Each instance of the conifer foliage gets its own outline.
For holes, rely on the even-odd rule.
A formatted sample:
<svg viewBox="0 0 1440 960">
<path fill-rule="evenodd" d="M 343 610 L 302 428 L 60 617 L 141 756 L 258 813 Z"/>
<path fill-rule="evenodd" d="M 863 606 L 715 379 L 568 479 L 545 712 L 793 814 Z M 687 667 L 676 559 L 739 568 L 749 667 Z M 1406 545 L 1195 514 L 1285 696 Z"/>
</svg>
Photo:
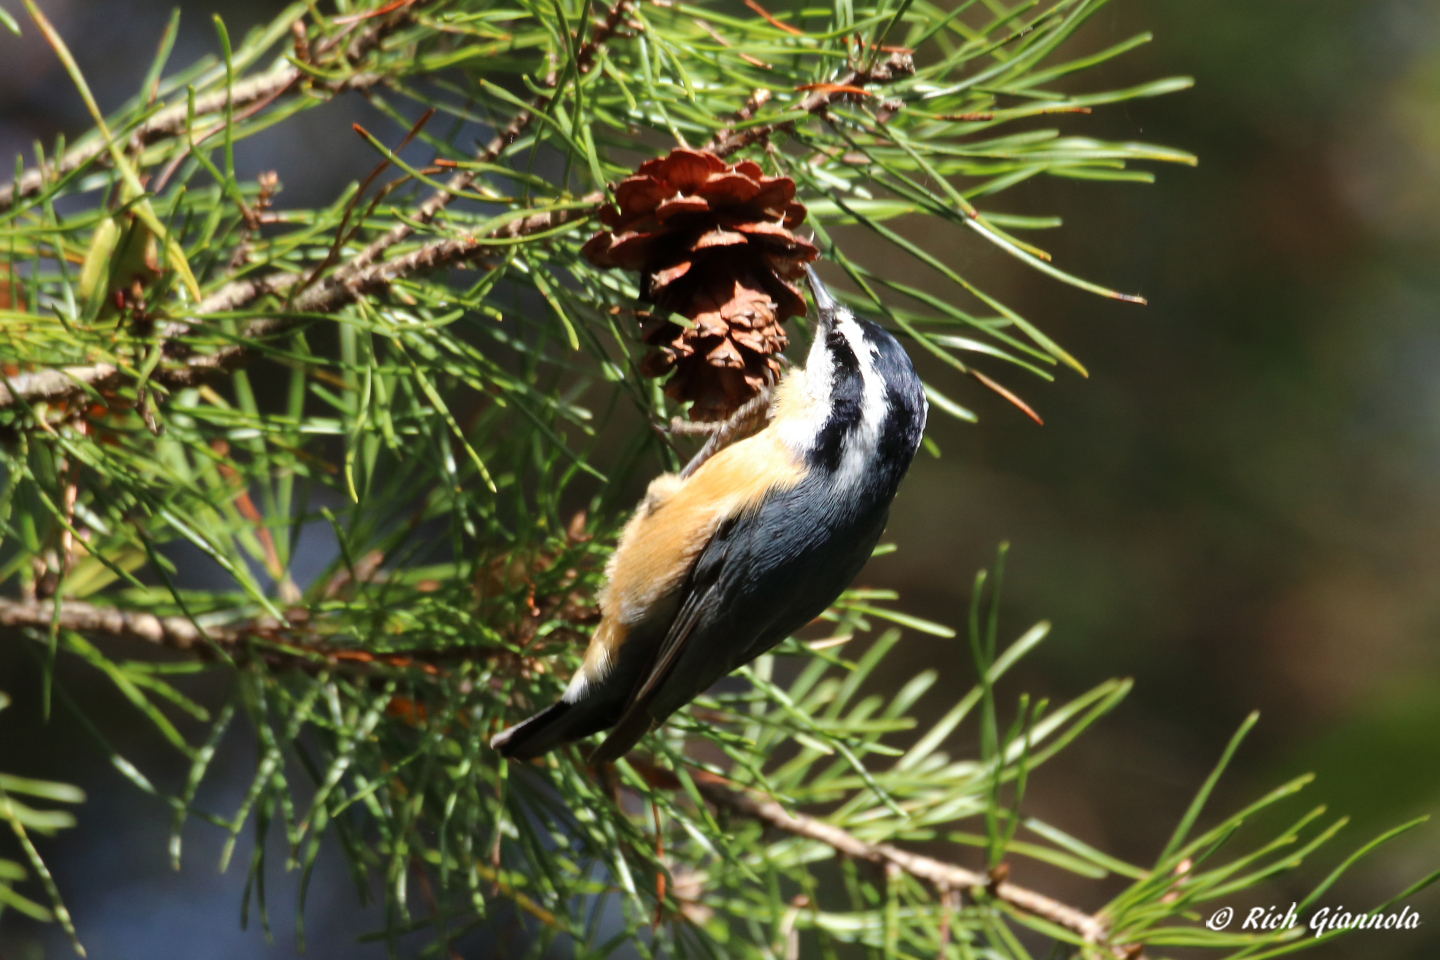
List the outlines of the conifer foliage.
<svg viewBox="0 0 1440 960">
<path fill-rule="evenodd" d="M 666 0 L 309 0 L 237 40 L 216 17 L 213 55 L 175 68 L 173 20 L 135 96 L 105 115 L 40 1 L 25 0 L 29 21 L 1 24 L 53 49 L 94 121 L 91 131 L 16 159 L 0 207 L 0 639 L 24 647 L 41 667 L 51 708 L 86 713 L 51 673 L 59 657 L 86 664 L 118 689 L 190 768 L 176 790 L 157 786 L 85 720 L 115 769 L 174 812 L 170 853 L 180 867 L 188 821 L 226 835 L 222 866 L 250 873 L 242 917 L 268 926 L 267 874 L 300 871 L 299 915 L 322 842 L 343 850 L 360 890 L 380 899 L 376 932 L 399 953 L 463 952 L 478 931 L 506 930 L 517 951 L 722 957 L 872 956 L 1017 957 L 1155 958 L 1180 945 L 1259 959 L 1345 933 L 1209 931 L 1201 912 L 1299 863 L 1340 828 L 1316 811 L 1243 851 L 1225 842 L 1304 785 L 1290 782 L 1228 818 L 1204 808 L 1237 737 L 1154 863 L 1126 864 L 1024 812 L 1026 782 L 1128 691 L 1113 679 L 1058 705 L 999 690 L 1009 669 L 1047 635 L 1043 623 L 1002 644 L 996 570 L 979 578 L 963 635 L 976 669 L 966 678 L 924 671 L 887 696 L 866 681 L 908 632 L 957 633 L 900 613 L 887 593 L 851 589 L 827 613 L 828 638 L 788 642 L 740 672 L 746 683 L 701 697 L 614 767 L 593 771 L 573 749 L 509 765 L 486 746 L 491 734 L 558 696 L 596 620 L 595 593 L 625 510 L 627 482 L 679 464 L 694 446 L 670 420 L 721 421 L 780 373 L 779 350 L 806 335 L 795 276 L 817 254 L 843 270 L 852 304 L 888 324 L 941 373 L 927 389 L 934 408 L 965 420 L 978 385 L 1024 405 L 1006 381 L 1085 368 L 1060 345 L 905 228 L 923 217 L 961 243 L 990 244 L 1055 280 L 1119 300 L 1138 299 L 1068 274 L 1027 237 L 1060 221 L 1003 212 L 1005 192 L 1034 177 L 1149 182 L 1154 164 L 1194 162 L 1178 149 L 1085 136 L 1090 110 L 1187 88 L 1185 77 L 1105 90 L 1090 71 L 1149 40 L 1144 35 L 1098 50 L 1081 29 L 1105 0 L 839 0 L 820 6 Z M 374 173 L 314 209 L 286 203 L 284 169 L 239 176 L 235 144 L 356 96 L 388 118 L 385 128 L 355 127 L 354 148 L 374 154 Z M 84 940 L 43 860 L 45 834 L 68 825 L 73 788 L 0 775 L 0 812 L 28 861 L 0 860 L 0 908 L 56 920 Z M 260 745 L 247 791 L 227 810 L 195 803 L 212 761 L 243 725 Z M 1032 886 L 1033 862 L 1126 884 L 1096 913 L 1062 903 Z M 909 286 L 835 242 L 836 231 L 931 272 L 945 296 Z M 326 569 L 300 576 L 294 561 L 302 534 L 334 544 Z M 229 678 L 224 698 L 198 703 L 186 677 L 204 671 Z M 944 701 L 937 724 L 918 731 L 911 710 L 922 697 Z M 226 582 L 201 588 L 189 568 L 203 562 Z M 278 833 L 289 856 L 273 863 L 264 840 Z"/>
</svg>

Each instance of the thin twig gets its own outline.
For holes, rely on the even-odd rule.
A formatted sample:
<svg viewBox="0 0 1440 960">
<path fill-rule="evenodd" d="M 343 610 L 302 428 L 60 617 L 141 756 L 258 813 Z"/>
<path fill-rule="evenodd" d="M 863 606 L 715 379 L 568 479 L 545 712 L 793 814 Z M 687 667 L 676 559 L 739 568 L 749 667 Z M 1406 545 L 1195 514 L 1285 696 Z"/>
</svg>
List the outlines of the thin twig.
<svg viewBox="0 0 1440 960">
<path fill-rule="evenodd" d="M 747 127 L 738 132 L 731 132 L 731 127 L 727 126 L 717 131 L 708 147 L 710 151 L 723 159 L 753 144 L 764 140 L 777 130 L 792 128 L 794 120 L 781 123 L 768 123 Z M 807 94 L 795 108 L 809 113 L 817 113 L 848 94 L 832 90 L 816 90 Z M 852 71 L 836 82 L 835 86 L 850 86 L 856 81 L 856 74 Z"/>
<path fill-rule="evenodd" d="M 755 90 L 742 107 L 734 113 L 730 122 L 725 126 L 716 131 L 712 138 L 712 149 L 717 148 L 732 136 L 734 124 L 750 121 L 755 115 L 773 96 L 772 92 L 764 87 Z M 696 20 L 708 30 L 713 29 L 702 21 Z M 715 36 L 719 38 L 718 32 Z"/>
<path fill-rule="evenodd" d="M 83 395 L 89 389 L 100 392 L 112 389 L 123 379 L 124 370 L 114 364 L 98 363 L 35 371 L 0 378 L 0 410 L 13 406 L 18 402 L 55 404 Z M 202 301 L 194 312 L 199 316 L 235 310 L 264 296 L 285 290 L 300 279 L 298 274 L 280 273 L 257 279 L 232 282 Z M 161 336 L 166 339 L 181 335 L 190 327 L 190 322 L 177 322 L 167 326 Z M 170 387 L 171 372 L 160 367 L 150 379 Z M 202 366 L 208 362 L 207 357 L 192 358 L 193 365 Z"/>
<path fill-rule="evenodd" d="M 354 229 L 346 232 L 355 210 L 372 184 L 391 165 L 391 156 L 386 156 L 363 180 L 347 205 L 327 255 L 309 274 L 308 278 L 300 284 L 298 293 L 310 286 L 337 261 L 343 244 L 358 231 L 385 193 L 383 189 L 371 202 Z M 423 128 L 437 110 L 432 106 L 424 112 L 393 150 L 393 155 L 398 155 Z M 368 132 L 356 122 L 352 126 L 356 133 L 369 137 Z"/>
<path fill-rule="evenodd" d="M 428 224 L 458 195 L 470 187 L 481 172 L 477 170 L 461 170 L 452 176 L 443 189 L 437 190 L 409 214 L 406 220 L 395 224 L 383 235 L 370 243 L 336 273 L 342 278 L 354 275 L 378 260 L 387 250 L 413 234 L 415 224 Z M 489 164 L 498 159 L 504 150 L 517 139 L 539 113 L 548 108 L 553 95 L 543 92 L 535 95 L 526 108 L 521 110 L 474 158 L 477 164 Z M 583 76 L 592 68 L 599 50 L 619 29 L 631 8 L 632 0 L 619 0 L 605 19 L 596 23 L 589 41 L 583 44 L 577 52 L 575 63 L 576 70 Z M 552 69 L 541 82 L 544 88 L 552 90 L 558 81 L 558 73 Z"/>
<path fill-rule="evenodd" d="M 861 88 L 867 84 L 883 84 L 914 73 L 913 61 L 907 52 L 894 51 L 888 60 L 865 71 L 853 69 L 833 81 L 815 85 L 794 108 L 812 114 L 821 113 L 831 105 L 864 92 Z M 778 130 L 794 128 L 794 120 L 777 123 L 760 124 L 732 133 L 733 123 L 749 120 L 768 97 L 758 99 L 758 92 L 747 102 L 731 124 L 716 131 L 707 149 L 723 158 L 753 144 L 763 141 Z"/>
<path fill-rule="evenodd" d="M 76 600 L 62 600 L 57 618 L 53 599 L 40 600 L 33 597 L 15 599 L 0 597 L 0 640 L 8 629 L 29 629 L 49 632 L 53 624 L 60 630 L 81 633 L 96 639 L 140 641 L 205 660 L 216 658 L 261 661 L 274 668 L 296 668 L 304 671 L 339 670 L 360 675 L 375 669 L 416 670 L 433 678 L 445 673 L 450 663 L 471 662 L 481 656 L 499 660 L 514 659 L 514 654 L 503 648 L 482 644 L 425 651 L 393 652 L 371 651 L 336 642 L 336 634 L 315 625 L 305 607 L 290 608 L 284 620 L 265 615 L 202 627 L 186 616 L 164 616 L 103 606 Z M 576 622 L 593 619 L 582 614 Z"/>
</svg>

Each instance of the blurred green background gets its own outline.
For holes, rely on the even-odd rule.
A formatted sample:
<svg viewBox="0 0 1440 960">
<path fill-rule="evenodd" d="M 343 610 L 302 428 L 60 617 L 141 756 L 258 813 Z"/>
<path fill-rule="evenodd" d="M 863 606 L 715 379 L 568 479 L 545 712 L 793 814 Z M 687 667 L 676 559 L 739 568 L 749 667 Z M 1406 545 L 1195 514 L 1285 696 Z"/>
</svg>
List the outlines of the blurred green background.
<svg viewBox="0 0 1440 960">
<path fill-rule="evenodd" d="M 1341 838 L 1351 848 L 1402 819 L 1440 809 L 1440 273 L 1440 4 L 1431 0 L 1114 0 L 1081 34 L 1096 49 L 1151 29 L 1156 41 L 1078 83 L 1099 90 L 1181 73 L 1197 78 L 1194 91 L 1052 121 L 1070 131 L 1173 145 L 1200 155 L 1198 169 L 1161 168 L 1154 186 L 1035 179 L 1003 196 L 1005 212 L 1063 215 L 1065 228 L 1035 237 L 1066 270 L 1151 300 L 1145 308 L 1099 300 L 1032 273 L 974 241 L 907 228 L 1047 330 L 1090 368 L 1088 381 L 1065 371 L 1052 386 L 994 370 L 1046 419 L 1040 428 L 976 384 L 950 384 L 949 392 L 982 416 L 974 427 L 935 415 L 930 432 L 944 456 L 921 456 L 897 501 L 887 538 L 901 549 L 871 564 L 861 582 L 900 589 L 907 612 L 958 624 L 975 568 L 990 562 L 1001 539 L 1012 542 L 1004 611 L 1012 635 L 1044 617 L 1056 630 L 1008 689 L 1071 696 L 1111 675 L 1137 678 L 1131 699 L 1033 780 L 1030 811 L 1123 858 L 1151 860 L 1233 729 L 1253 707 L 1263 715 L 1213 808 L 1234 807 L 1299 771 L 1320 774 L 1311 799 L 1356 818 Z M 18 702 L 0 717 L 0 769 L 79 782 L 91 793 L 79 825 L 46 848 L 93 958 L 292 956 L 287 910 L 277 909 L 275 946 L 236 925 L 242 870 L 219 878 L 202 833 L 178 876 L 164 862 L 168 809 L 130 789 L 63 717 L 41 728 L 33 676 L 9 643 L 0 642 L 0 683 Z M 155 0 L 42 0 L 105 104 L 116 104 L 138 84 L 172 3 Z M 347 126 L 365 110 L 358 97 L 314 113 L 301 128 L 246 144 L 240 159 L 250 170 L 276 168 L 287 186 L 281 204 L 323 203 L 374 162 Z M 49 50 L 30 29 L 21 40 L 0 32 L 0 161 L 88 127 L 80 103 Z M 381 925 L 378 915 L 359 913 L 342 867 L 333 861 L 316 875 L 308 957 L 382 956 L 383 945 L 353 946 L 354 933 Z M 1367 907 L 1437 866 L 1440 823 L 1410 835 L 1360 868 L 1322 902 Z M 1308 956 L 1373 960 L 1440 957 L 1440 898 L 1432 889 L 1413 902 L 1426 922 L 1418 931 L 1360 933 Z M 208 14 L 220 11 L 235 34 L 278 11 L 280 3 L 186 0 L 175 65 L 213 48 Z M 913 635 L 895 667 L 937 666 L 956 688 L 970 684 L 968 654 L 954 643 Z M 66 955 L 56 930 L 8 924 L 0 958 Z M 174 764 L 117 709 L 112 738 L 134 760 Z M 1322 875 L 1320 864 L 1234 907 L 1286 905 Z M 1105 891 L 1046 874 L 1052 893 L 1093 908 Z M 859 231 L 837 235 L 853 258 L 881 267 Z M 232 790 L 251 758 L 237 747 Z"/>
</svg>

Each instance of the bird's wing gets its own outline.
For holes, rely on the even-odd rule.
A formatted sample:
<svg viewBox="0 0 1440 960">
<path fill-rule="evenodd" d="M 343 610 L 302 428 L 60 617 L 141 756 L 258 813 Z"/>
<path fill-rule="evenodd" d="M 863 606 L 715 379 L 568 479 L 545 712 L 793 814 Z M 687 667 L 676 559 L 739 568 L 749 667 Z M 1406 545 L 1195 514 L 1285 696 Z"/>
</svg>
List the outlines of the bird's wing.
<svg viewBox="0 0 1440 960">
<path fill-rule="evenodd" d="M 720 601 L 721 592 L 720 583 L 736 522 L 736 518 L 723 523 L 702 552 L 682 589 L 682 599 L 674 619 L 657 649 L 653 663 L 627 704 L 619 721 L 589 759 L 592 764 L 615 760 L 649 731 L 652 721 L 648 708 L 670 674 L 689 638 L 707 610 Z"/>
<path fill-rule="evenodd" d="M 813 489 L 802 483 L 791 489 L 771 492 L 753 507 L 729 518 L 702 548 L 694 566 L 676 594 L 676 610 L 615 726 L 591 758 L 592 763 L 613 760 L 624 754 L 658 722 L 740 664 L 745 664 L 820 614 L 859 573 L 885 525 L 888 502 L 853 516 L 837 516 Z"/>
</svg>

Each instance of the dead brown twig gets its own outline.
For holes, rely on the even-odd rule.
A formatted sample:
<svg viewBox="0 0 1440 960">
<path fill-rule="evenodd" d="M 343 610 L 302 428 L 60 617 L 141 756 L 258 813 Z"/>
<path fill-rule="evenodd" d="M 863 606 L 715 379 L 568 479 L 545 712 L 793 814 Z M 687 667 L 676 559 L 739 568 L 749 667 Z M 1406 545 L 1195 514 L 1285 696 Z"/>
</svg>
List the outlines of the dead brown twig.
<svg viewBox="0 0 1440 960">
<path fill-rule="evenodd" d="M 459 170 L 448 180 L 443 190 L 437 190 L 412 211 L 406 222 L 397 223 L 384 234 L 370 243 L 336 273 L 343 278 L 355 275 L 379 259 L 389 249 L 415 232 L 412 224 L 428 224 L 458 195 L 470 187 L 480 173 L 476 170 Z M 551 94 L 541 92 L 532 98 L 528 107 L 522 110 L 475 155 L 475 162 L 481 164 L 492 163 L 530 124 L 537 113 L 542 113 L 550 102 Z M 583 75 L 592 68 L 599 51 L 620 29 L 631 8 L 632 0 L 618 0 L 605 19 L 595 23 L 590 39 L 581 45 L 576 57 L 576 70 Z M 557 82 L 557 73 L 552 69 L 541 83 L 546 89 L 553 88 Z"/>
<path fill-rule="evenodd" d="M 852 69 L 831 82 L 801 88 L 808 92 L 794 108 L 810 114 L 822 113 L 830 105 L 855 96 L 870 95 L 862 88 L 867 84 L 881 84 L 914 72 L 914 66 L 909 54 L 902 51 L 891 52 L 890 58 L 866 71 Z M 731 125 L 716 131 L 707 149 L 723 158 L 753 144 L 763 141 L 778 130 L 793 128 L 794 120 L 777 123 L 761 124 L 747 127 L 735 133 Z M 758 91 L 737 115 L 735 122 L 748 121 L 769 97 Z"/>
</svg>

